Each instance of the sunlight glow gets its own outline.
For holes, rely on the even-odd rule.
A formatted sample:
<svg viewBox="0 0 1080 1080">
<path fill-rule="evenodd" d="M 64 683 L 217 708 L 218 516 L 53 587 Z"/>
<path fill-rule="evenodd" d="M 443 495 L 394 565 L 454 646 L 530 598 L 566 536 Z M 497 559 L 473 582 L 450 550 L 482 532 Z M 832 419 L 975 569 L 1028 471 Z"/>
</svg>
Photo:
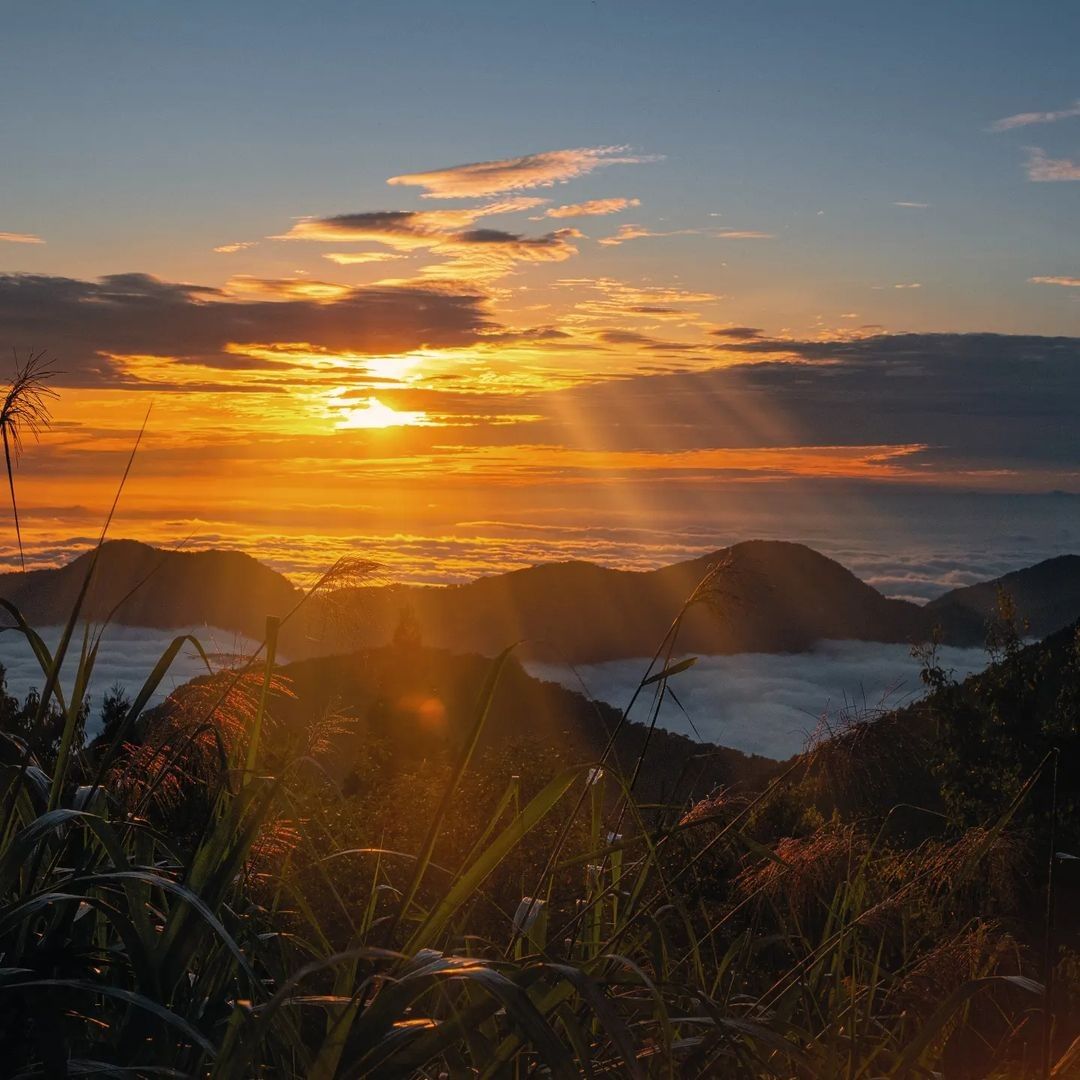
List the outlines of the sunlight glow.
<svg viewBox="0 0 1080 1080">
<path fill-rule="evenodd" d="M 422 425 L 427 422 L 427 414 L 421 411 L 415 412 L 396 411 L 373 397 L 368 397 L 364 406 L 343 410 L 342 417 L 335 426 L 340 429 L 379 429 L 399 426 Z"/>
</svg>

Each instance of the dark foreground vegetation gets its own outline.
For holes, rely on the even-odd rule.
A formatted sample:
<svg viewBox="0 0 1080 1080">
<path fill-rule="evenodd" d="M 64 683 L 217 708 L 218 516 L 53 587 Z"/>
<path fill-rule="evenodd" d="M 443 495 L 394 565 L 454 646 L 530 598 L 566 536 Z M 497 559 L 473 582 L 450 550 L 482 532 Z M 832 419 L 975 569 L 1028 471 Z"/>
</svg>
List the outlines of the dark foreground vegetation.
<svg viewBox="0 0 1080 1080">
<path fill-rule="evenodd" d="M 87 693 L 106 616 L 88 620 L 101 543 L 86 557 L 60 642 L 52 652 L 9 599 L 0 608 L 40 661 L 43 690 L 22 703 L 0 692 L 0 1071 L 4 1076 L 387 1077 L 832 1077 L 1063 1078 L 1080 1074 L 1080 968 L 1077 963 L 1080 827 L 1080 626 L 1026 648 L 1006 597 L 987 627 L 992 666 L 960 685 L 923 649 L 926 701 L 897 713 L 846 716 L 791 762 L 767 762 L 653 730 L 662 698 L 677 693 L 682 625 L 730 595 L 723 565 L 711 569 L 670 627 L 625 714 L 526 677 L 508 649 L 493 662 L 424 647 L 419 627 L 403 616 L 391 646 L 280 667 L 276 645 L 299 612 L 364 567 L 339 566 L 283 619 L 269 618 L 261 647 L 192 682 L 148 708 L 174 657 L 199 642 L 177 637 L 133 699 L 108 695 L 89 741 Z M 30 359 L 0 410 L 13 511 L 16 437 L 48 422 L 46 373 Z"/>
<path fill-rule="evenodd" d="M 1025 649 L 1007 605 L 989 631 L 993 666 L 958 686 L 925 650 L 926 701 L 899 713 L 850 716 L 801 757 L 777 764 L 649 730 L 661 695 L 678 691 L 677 620 L 643 680 L 628 723 L 619 712 L 527 677 L 508 652 L 494 662 L 426 649 L 405 624 L 392 647 L 277 667 L 275 620 L 259 654 L 176 690 L 159 708 L 145 708 L 176 650 L 198 646 L 179 638 L 135 700 L 109 696 L 96 739 L 84 740 L 95 637 L 80 631 L 77 607 L 54 655 L 9 604 L 11 623 L 33 643 L 45 691 L 24 703 L 0 696 L 0 1032 L 5 1075 L 388 1076 L 1062 1077 L 1075 1074 L 1077 973 L 1067 867 L 1059 873 L 1056 931 L 1046 936 L 1050 851 L 1079 851 L 1080 652 L 1076 627 Z M 55 677 L 61 663 L 78 673 L 66 698 Z M 712 603 L 721 569 L 691 601 Z"/>
</svg>

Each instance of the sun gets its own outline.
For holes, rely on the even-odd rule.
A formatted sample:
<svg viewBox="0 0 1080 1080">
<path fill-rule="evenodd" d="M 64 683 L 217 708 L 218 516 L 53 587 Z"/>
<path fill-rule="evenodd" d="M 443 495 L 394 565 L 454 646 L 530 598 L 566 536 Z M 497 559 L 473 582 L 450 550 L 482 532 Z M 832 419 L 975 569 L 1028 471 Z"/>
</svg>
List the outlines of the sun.
<svg viewBox="0 0 1080 1080">
<path fill-rule="evenodd" d="M 427 414 L 423 412 L 396 411 L 373 397 L 368 397 L 365 405 L 342 410 L 341 419 L 334 425 L 340 429 L 380 429 L 400 426 L 421 425 L 427 423 Z"/>
</svg>

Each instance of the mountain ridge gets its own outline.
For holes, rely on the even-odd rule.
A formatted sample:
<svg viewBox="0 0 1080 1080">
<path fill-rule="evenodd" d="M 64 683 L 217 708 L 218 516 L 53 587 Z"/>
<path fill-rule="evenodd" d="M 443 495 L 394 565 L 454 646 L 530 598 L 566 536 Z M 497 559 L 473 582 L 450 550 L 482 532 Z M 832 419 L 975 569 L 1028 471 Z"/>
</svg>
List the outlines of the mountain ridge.
<svg viewBox="0 0 1080 1080">
<path fill-rule="evenodd" d="M 923 606 L 884 595 L 836 561 L 796 541 L 753 540 L 653 570 L 624 570 L 579 560 L 544 563 L 449 586 L 371 584 L 341 589 L 314 597 L 286 627 L 281 650 L 292 659 L 384 644 L 403 633 L 434 647 L 490 655 L 517 641 L 523 658 L 580 663 L 651 655 L 687 599 L 713 565 L 720 565 L 708 596 L 687 610 L 680 630 L 679 650 L 707 654 L 808 651 L 820 640 L 841 639 L 902 643 L 924 640 L 938 627 L 944 644 L 980 645 L 1000 588 L 1007 588 L 1033 636 L 1043 637 L 1080 616 L 1080 555 L 1059 556 L 986 582 L 951 591 Z M 267 615 L 284 616 L 304 595 L 283 574 L 236 550 L 168 551 L 128 539 L 105 543 L 84 613 L 95 622 L 108 618 L 125 625 L 165 628 L 206 624 L 261 638 Z M 85 553 L 60 568 L 0 574 L 0 596 L 16 605 L 33 626 L 65 621 L 92 555 Z"/>
</svg>

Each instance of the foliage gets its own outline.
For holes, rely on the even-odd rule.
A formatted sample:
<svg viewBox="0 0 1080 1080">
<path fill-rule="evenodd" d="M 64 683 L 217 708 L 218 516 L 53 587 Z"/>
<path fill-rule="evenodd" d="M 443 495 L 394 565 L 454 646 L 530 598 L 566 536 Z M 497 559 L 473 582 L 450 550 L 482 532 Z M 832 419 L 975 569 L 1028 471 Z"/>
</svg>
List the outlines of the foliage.
<svg viewBox="0 0 1080 1080">
<path fill-rule="evenodd" d="M 984 673 L 959 684 L 928 655 L 924 678 L 933 691 L 922 709 L 935 734 L 936 772 L 945 809 L 956 822 L 971 825 L 984 821 L 1013 798 L 1028 777 L 1048 753 L 1054 752 L 1066 766 L 1061 770 L 1057 793 L 1058 843 L 1068 851 L 1080 848 L 1080 779 L 1068 763 L 1077 761 L 1080 753 L 1080 627 L 1070 627 L 1037 646 L 1026 647 L 1011 600 L 1002 593 L 996 614 L 988 628 L 988 652 L 991 663 Z M 1032 836 L 1036 846 L 1045 851 L 1051 814 L 1051 784 L 1038 784 L 1017 819 Z"/>
</svg>

